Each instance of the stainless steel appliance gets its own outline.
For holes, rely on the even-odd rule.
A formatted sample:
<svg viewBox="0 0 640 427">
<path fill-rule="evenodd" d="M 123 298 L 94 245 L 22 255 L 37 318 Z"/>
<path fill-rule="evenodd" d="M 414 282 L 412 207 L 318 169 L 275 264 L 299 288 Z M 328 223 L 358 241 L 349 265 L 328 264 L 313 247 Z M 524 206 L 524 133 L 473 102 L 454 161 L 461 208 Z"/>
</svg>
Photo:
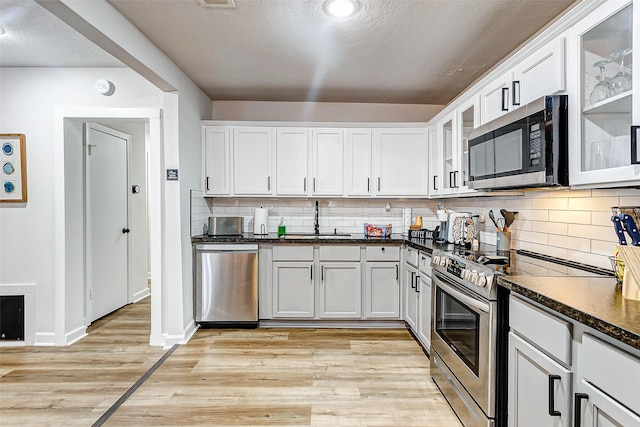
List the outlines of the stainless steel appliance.
<svg viewBox="0 0 640 427">
<path fill-rule="evenodd" d="M 244 217 L 209 217 L 208 230 L 208 235 L 215 236 L 228 236 L 243 235 Z"/>
<path fill-rule="evenodd" d="M 500 264 L 507 264 L 509 257 L 469 252 L 452 253 L 436 250 L 432 255 L 433 313 L 431 337 L 431 375 L 443 394 L 465 426 L 501 426 L 506 421 L 506 342 L 498 337 L 506 335 L 506 319 L 499 302 L 496 278 L 502 272 L 496 271 Z M 503 398 L 497 393 L 505 393 Z"/>
<path fill-rule="evenodd" d="M 568 173 L 567 95 L 555 95 L 540 98 L 472 131 L 469 136 L 469 176 L 468 187 L 475 189 L 514 188 L 564 186 L 569 184 Z"/>
<path fill-rule="evenodd" d="M 204 326 L 235 326 L 256 327 L 258 322 L 258 244 L 197 244 L 195 248 L 195 260 L 194 301 L 195 321 Z"/>
</svg>

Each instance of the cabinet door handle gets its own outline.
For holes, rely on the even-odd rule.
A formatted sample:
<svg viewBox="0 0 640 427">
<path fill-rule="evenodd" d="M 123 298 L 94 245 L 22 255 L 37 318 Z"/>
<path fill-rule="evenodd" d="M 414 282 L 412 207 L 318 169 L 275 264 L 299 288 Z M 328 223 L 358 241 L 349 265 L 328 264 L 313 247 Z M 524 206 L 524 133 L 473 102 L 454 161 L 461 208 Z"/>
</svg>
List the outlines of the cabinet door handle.
<svg viewBox="0 0 640 427">
<path fill-rule="evenodd" d="M 509 88 L 507 87 L 503 87 L 502 90 L 502 100 L 501 110 L 504 111 L 508 111 L 508 96 Z"/>
<path fill-rule="evenodd" d="M 271 178 L 272 177 L 268 176 L 268 191 L 271 191 Z"/>
<path fill-rule="evenodd" d="M 312 283 L 313 280 L 313 265 L 311 265 L 310 268 L 310 279 Z"/>
<path fill-rule="evenodd" d="M 395 267 L 396 271 L 396 280 L 399 280 L 399 267 L 396 263 Z"/>
<path fill-rule="evenodd" d="M 415 289 L 415 273 L 413 272 L 411 272 L 411 277 L 412 275 L 411 282 L 411 288 L 414 289 Z"/>
<path fill-rule="evenodd" d="M 321 282 L 325 281 L 324 280 L 324 266 L 322 266 L 321 269 Z"/>
<path fill-rule="evenodd" d="M 449 188 L 454 188 L 453 177 L 454 172 L 452 171 L 450 172 L 449 173 Z"/>
<path fill-rule="evenodd" d="M 438 190 L 437 185 L 437 180 L 438 176 L 436 175 L 434 175 L 433 178 L 433 190 Z"/>
<path fill-rule="evenodd" d="M 416 280 L 415 289 L 416 293 L 420 293 L 419 287 L 420 277 L 419 275 L 416 275 Z"/>
<path fill-rule="evenodd" d="M 548 414 L 551 416 L 561 416 L 561 412 L 556 410 L 555 409 L 555 394 L 554 389 L 555 381 L 560 381 L 562 376 L 549 374 L 548 379 Z"/>
<path fill-rule="evenodd" d="M 367 181 L 367 193 L 371 192 L 370 191 L 370 179 L 368 176 Z"/>
<path fill-rule="evenodd" d="M 380 192 L 381 180 L 381 179 L 379 176 L 377 179 L 377 188 L 378 192 Z"/>
<path fill-rule="evenodd" d="M 582 423 L 581 422 L 581 401 L 584 400 L 588 400 L 589 396 L 585 393 L 575 393 L 574 398 L 574 426 L 576 427 L 580 427 Z"/>
<path fill-rule="evenodd" d="M 639 148 L 640 140 L 640 126 L 631 126 L 631 164 L 640 164 L 640 146 Z"/>
<path fill-rule="evenodd" d="M 307 190 L 307 178 L 303 178 L 303 192 L 306 192 Z"/>
<path fill-rule="evenodd" d="M 207 175 L 206 180 L 206 190 L 209 191 L 209 178 Z"/>
<path fill-rule="evenodd" d="M 313 191 L 315 194 L 316 188 L 316 178 L 313 178 Z"/>
<path fill-rule="evenodd" d="M 514 80 L 512 83 L 512 105 L 517 106 L 521 105 L 520 104 L 520 81 Z"/>
</svg>

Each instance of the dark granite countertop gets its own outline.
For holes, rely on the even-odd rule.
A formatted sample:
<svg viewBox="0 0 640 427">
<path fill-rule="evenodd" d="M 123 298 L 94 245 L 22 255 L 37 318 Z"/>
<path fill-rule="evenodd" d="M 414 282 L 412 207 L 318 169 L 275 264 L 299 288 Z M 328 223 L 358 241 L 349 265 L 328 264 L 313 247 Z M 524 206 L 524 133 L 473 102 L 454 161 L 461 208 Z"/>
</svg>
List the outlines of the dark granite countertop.
<svg viewBox="0 0 640 427">
<path fill-rule="evenodd" d="M 454 245 L 437 243 L 430 239 L 407 239 L 405 235 L 399 234 L 392 234 L 389 238 L 368 237 L 363 234 L 354 234 L 341 238 L 330 237 L 308 238 L 278 238 L 277 233 L 270 233 L 266 235 L 255 235 L 252 233 L 245 233 L 241 236 L 210 236 L 205 234 L 192 237 L 192 243 L 244 243 L 287 244 L 332 244 L 336 245 L 353 244 L 363 244 L 367 245 L 374 244 L 387 245 L 391 244 L 396 245 L 406 244 L 412 248 L 424 251 L 430 254 L 437 249 L 442 249 L 450 251 L 454 250 Z M 495 250 L 495 246 L 480 244 L 480 250 L 487 251 Z"/>
<path fill-rule="evenodd" d="M 500 276 L 498 283 L 516 293 L 526 297 L 576 321 L 586 325 L 626 344 L 636 349 L 640 349 L 640 301 L 627 300 L 622 297 L 621 291 L 614 278 L 582 277 L 569 276 L 565 277 L 505 276 Z"/>
<path fill-rule="evenodd" d="M 326 237 L 311 238 L 307 237 L 299 238 L 295 238 L 295 233 L 286 238 L 278 238 L 277 233 L 270 233 L 266 235 L 255 235 L 252 233 L 245 233 L 241 236 L 218 236 L 200 235 L 192 237 L 192 243 L 244 243 L 287 244 L 386 244 L 392 244 L 399 245 L 405 243 L 405 237 L 400 234 L 393 234 L 389 237 L 385 238 L 375 237 L 367 237 L 363 234 L 353 234 L 349 236 L 331 237 Z"/>
</svg>

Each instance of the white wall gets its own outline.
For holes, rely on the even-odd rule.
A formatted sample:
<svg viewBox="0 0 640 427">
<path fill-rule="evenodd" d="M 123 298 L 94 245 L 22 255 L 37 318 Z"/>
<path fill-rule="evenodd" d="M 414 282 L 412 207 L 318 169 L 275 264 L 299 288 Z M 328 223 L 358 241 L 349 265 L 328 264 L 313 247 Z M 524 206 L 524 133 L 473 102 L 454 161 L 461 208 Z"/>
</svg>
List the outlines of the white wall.
<svg viewBox="0 0 640 427">
<path fill-rule="evenodd" d="M 441 105 L 403 104 L 347 103 L 278 102 L 261 101 L 212 101 L 213 110 L 211 119 L 223 121 L 272 121 L 327 122 L 359 122 L 368 123 L 427 122 L 445 107 Z"/>
<path fill-rule="evenodd" d="M 36 344 L 55 344 L 55 297 L 54 280 L 56 268 L 53 262 L 55 257 L 54 226 L 54 172 L 64 165 L 54 164 L 54 111 L 56 106 L 67 105 L 92 107 L 133 108 L 159 108 L 161 104 L 161 92 L 147 81 L 129 69 L 93 69 L 1 68 L 0 76 L 0 133 L 22 133 L 26 134 L 28 202 L 20 205 L 0 204 L 0 284 L 35 283 L 37 287 Z M 116 91 L 112 97 L 105 97 L 97 93 L 93 87 L 97 78 L 105 78 L 115 83 Z M 77 312 L 67 312 L 65 331 L 70 332 L 79 325 L 80 319 Z M 73 151 L 65 153 L 70 166 L 77 172 L 68 172 L 76 176 L 82 158 Z M 79 187 L 77 182 L 69 182 L 67 189 L 71 194 L 65 203 L 67 207 L 77 206 L 79 200 L 72 197 Z M 75 284 L 67 295 L 67 304 L 75 303 L 82 288 Z M 76 243 L 68 249 L 71 253 L 80 251 L 80 247 Z M 67 231 L 75 234 L 77 227 Z M 72 280 L 80 280 L 76 274 Z"/>
</svg>

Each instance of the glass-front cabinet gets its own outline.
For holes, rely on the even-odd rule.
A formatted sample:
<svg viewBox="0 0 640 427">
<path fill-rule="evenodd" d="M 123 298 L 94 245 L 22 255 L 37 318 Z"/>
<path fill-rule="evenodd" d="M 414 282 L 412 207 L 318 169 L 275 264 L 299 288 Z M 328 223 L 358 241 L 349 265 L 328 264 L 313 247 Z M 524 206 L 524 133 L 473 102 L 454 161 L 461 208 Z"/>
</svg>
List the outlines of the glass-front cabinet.
<svg viewBox="0 0 640 427">
<path fill-rule="evenodd" d="M 632 126 L 640 124 L 640 110 L 637 69 L 636 64 L 640 64 L 638 58 L 640 24 L 639 13 L 640 4 L 633 5 L 631 1 L 608 1 L 574 27 L 568 41 L 573 47 L 568 50 L 567 64 L 570 100 L 569 104 L 570 112 L 570 185 L 575 186 L 587 186 L 636 185 L 640 183 L 640 165 L 634 163 L 632 156 L 638 150 L 632 150 Z M 577 75 L 576 80 L 570 77 Z"/>
<path fill-rule="evenodd" d="M 435 195 L 441 196 L 454 195 L 476 191 L 468 189 L 467 185 L 468 177 L 468 135 L 479 122 L 478 118 L 477 97 L 473 97 L 463 103 L 450 113 L 439 120 L 437 127 L 437 141 L 431 141 L 432 145 L 437 144 L 436 148 L 431 151 L 432 156 L 435 152 L 440 155 L 440 162 L 432 164 L 430 193 L 431 197 Z"/>
</svg>

